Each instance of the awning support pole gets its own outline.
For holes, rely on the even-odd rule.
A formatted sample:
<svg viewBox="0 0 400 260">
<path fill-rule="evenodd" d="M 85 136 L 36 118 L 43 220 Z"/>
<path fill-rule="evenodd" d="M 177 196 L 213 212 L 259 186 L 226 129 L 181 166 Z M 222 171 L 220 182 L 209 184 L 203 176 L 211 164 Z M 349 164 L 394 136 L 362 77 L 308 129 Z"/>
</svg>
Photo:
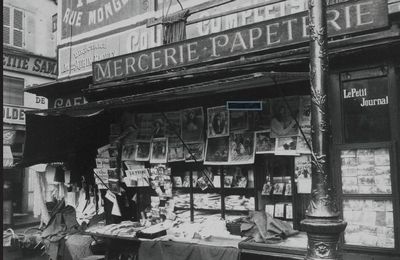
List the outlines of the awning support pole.
<svg viewBox="0 0 400 260">
<path fill-rule="evenodd" d="M 310 47 L 310 74 L 311 96 L 311 129 L 313 154 L 312 159 L 312 187 L 310 204 L 306 213 L 306 219 L 301 222 L 302 228 L 307 232 L 308 238 L 308 247 L 307 254 L 305 259 L 311 260 L 322 259 L 327 259 L 332 260 L 341 258 L 340 250 L 338 250 L 338 242 L 340 235 L 346 227 L 347 223 L 340 219 L 340 213 L 338 209 L 332 180 L 332 169 L 329 165 L 330 122 L 327 99 L 328 81 L 329 74 L 328 70 L 327 39 L 326 4 L 326 0 L 309 0 L 309 17 Z"/>
</svg>

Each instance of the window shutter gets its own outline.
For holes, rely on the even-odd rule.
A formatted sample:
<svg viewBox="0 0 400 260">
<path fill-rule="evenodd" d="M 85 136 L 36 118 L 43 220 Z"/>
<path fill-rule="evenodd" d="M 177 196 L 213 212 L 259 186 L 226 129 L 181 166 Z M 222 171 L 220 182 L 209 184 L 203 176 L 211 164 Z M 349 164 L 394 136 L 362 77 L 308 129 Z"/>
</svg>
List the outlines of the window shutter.
<svg viewBox="0 0 400 260">
<path fill-rule="evenodd" d="M 14 10 L 14 19 L 13 23 L 14 27 L 13 32 L 13 45 L 17 47 L 23 47 L 23 12 L 19 10 L 15 9 Z"/>
<path fill-rule="evenodd" d="M 10 8 L 5 6 L 3 6 L 3 43 L 6 44 L 10 44 Z"/>
<path fill-rule="evenodd" d="M 3 26 L 3 43 L 6 44 L 10 44 L 10 28 L 6 26 Z"/>
<path fill-rule="evenodd" d="M 23 47 L 23 35 L 22 31 L 16 30 L 14 28 L 13 41 L 13 45 L 17 47 Z"/>
<path fill-rule="evenodd" d="M 19 10 L 15 9 L 14 10 L 14 28 L 17 29 L 22 30 L 23 28 L 23 12 Z"/>
<path fill-rule="evenodd" d="M 3 25 L 8 26 L 10 26 L 10 9 L 9 7 L 3 6 Z"/>
</svg>

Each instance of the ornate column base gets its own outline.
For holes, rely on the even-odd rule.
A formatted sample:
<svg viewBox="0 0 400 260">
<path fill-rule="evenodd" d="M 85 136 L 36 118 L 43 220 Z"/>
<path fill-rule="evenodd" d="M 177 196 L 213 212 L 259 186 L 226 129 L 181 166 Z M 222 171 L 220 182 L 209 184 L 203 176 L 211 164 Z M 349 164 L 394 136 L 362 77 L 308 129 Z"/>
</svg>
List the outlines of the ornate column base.
<svg viewBox="0 0 400 260">
<path fill-rule="evenodd" d="M 347 225 L 347 223 L 342 220 L 334 219 L 312 218 L 308 218 L 301 222 L 302 229 L 307 232 L 308 239 L 307 254 L 305 258 L 307 260 L 318 260 L 322 259 L 327 260 L 337 260 L 342 259 L 341 255 L 338 249 L 338 241 L 341 233 L 343 232 Z"/>
</svg>

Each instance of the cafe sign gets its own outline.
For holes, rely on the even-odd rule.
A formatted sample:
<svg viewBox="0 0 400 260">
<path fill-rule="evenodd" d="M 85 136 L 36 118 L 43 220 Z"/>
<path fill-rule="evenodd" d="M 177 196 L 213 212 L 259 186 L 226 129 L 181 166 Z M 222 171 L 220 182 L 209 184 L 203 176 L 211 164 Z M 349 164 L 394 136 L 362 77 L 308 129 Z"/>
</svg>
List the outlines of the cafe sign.
<svg viewBox="0 0 400 260">
<path fill-rule="evenodd" d="M 212 61 L 238 56 L 245 54 L 309 42 L 308 17 L 307 11 L 296 14 L 265 21 L 205 36 L 166 45 L 99 61 L 93 63 L 93 80 L 95 84 L 109 81 L 118 80 L 145 74 Z M 360 1 L 350 1 L 328 7 L 327 15 L 328 34 L 330 37 L 344 35 L 383 27 L 388 25 L 388 17 L 387 4 L 385 0 L 364 0 Z"/>
<path fill-rule="evenodd" d="M 56 60 L 44 57 L 29 54 L 25 53 L 21 54 L 20 53 L 8 52 L 6 48 L 3 53 L 3 69 L 13 71 L 36 75 L 50 78 L 55 79 L 57 75 L 57 64 Z"/>
</svg>

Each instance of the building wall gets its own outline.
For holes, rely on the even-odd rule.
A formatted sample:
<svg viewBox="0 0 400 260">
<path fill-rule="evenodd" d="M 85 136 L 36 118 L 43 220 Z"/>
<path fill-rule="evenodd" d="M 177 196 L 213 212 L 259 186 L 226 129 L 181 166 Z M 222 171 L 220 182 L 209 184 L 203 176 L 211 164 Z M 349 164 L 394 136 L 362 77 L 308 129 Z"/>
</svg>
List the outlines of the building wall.
<svg viewBox="0 0 400 260">
<path fill-rule="evenodd" d="M 57 55 L 56 48 L 56 35 L 53 31 L 52 18 L 57 12 L 57 6 L 55 1 L 47 0 L 37 0 L 33 1 L 19 0 L 5 0 L 3 3 L 3 12 L 5 7 L 10 7 L 10 41 L 15 36 L 12 36 L 14 24 L 13 22 L 14 10 L 22 11 L 22 43 L 20 47 L 12 41 L 8 44 L 3 41 L 3 66 L 4 64 L 4 58 L 7 53 L 16 53 L 26 57 L 33 55 L 39 58 L 43 57 L 43 59 L 49 58 L 55 60 Z M 22 171 L 9 172 L 9 174 L 20 174 L 20 180 L 12 185 L 22 186 L 22 194 L 18 194 L 21 198 L 21 209 L 22 213 L 30 212 L 33 208 L 33 175 L 29 173 L 29 168 Z M 37 84 L 41 84 L 55 80 L 50 77 L 44 77 L 40 75 L 35 75 L 31 72 L 26 73 L 4 66 L 3 75 L 24 80 L 24 88 Z M 48 106 L 46 98 L 37 96 L 33 94 L 24 92 L 23 94 L 23 109 L 29 108 L 40 109 L 44 109 Z M 3 122 L 6 121 L 3 111 Z M 7 127 L 13 127 L 12 123 Z M 5 180 L 7 179 L 7 175 L 5 175 Z M 3 25 L 3 32 L 5 27 Z"/>
<path fill-rule="evenodd" d="M 17 8 L 24 12 L 24 44 L 22 49 L 28 52 L 47 57 L 56 58 L 56 38 L 55 33 L 52 32 L 52 15 L 57 14 L 57 6 L 54 1 L 48 0 L 37 0 L 33 1 L 19 0 L 5 0 L 2 6 L 9 6 Z"/>
</svg>

